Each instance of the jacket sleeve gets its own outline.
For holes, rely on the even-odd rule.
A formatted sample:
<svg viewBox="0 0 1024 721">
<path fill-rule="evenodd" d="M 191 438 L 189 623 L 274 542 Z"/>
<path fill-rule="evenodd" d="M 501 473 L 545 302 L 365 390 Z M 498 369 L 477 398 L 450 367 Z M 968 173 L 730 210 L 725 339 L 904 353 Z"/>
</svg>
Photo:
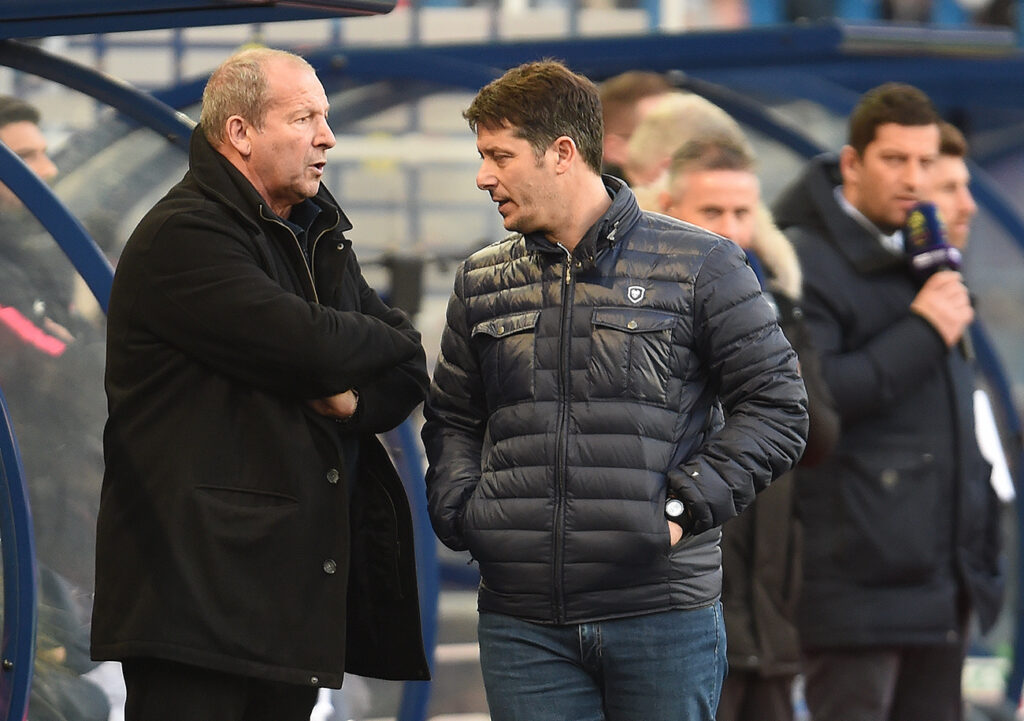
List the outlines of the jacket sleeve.
<svg viewBox="0 0 1024 721">
<path fill-rule="evenodd" d="M 788 298 L 777 294 L 776 299 L 780 308 L 779 321 L 784 333 L 798 356 L 800 373 L 804 383 L 808 399 L 809 426 L 805 450 L 800 460 L 800 466 L 813 466 L 823 461 L 833 450 L 838 440 L 841 426 L 838 412 L 830 391 L 824 379 L 820 358 L 803 317 L 803 311 L 799 304 Z"/>
<path fill-rule="evenodd" d="M 842 290 L 862 282 L 853 277 L 854 270 L 828 256 L 827 243 L 796 228 L 787 231 L 797 249 L 805 269 L 803 307 L 807 326 L 820 356 L 822 373 L 843 422 L 850 422 L 872 415 L 892 406 L 905 394 L 913 391 L 945 362 L 948 350 L 939 335 L 927 320 L 907 309 L 905 314 L 881 330 L 860 347 L 849 347 L 846 329 L 855 325 L 855 317 L 864 311 L 845 299 L 850 296 Z"/>
<path fill-rule="evenodd" d="M 359 406 L 356 417 L 351 423 L 343 426 L 345 430 L 357 433 L 380 433 L 390 430 L 403 422 L 412 410 L 424 400 L 429 382 L 426 366 L 425 353 L 422 347 L 419 333 L 413 326 L 407 314 L 398 309 L 388 307 L 366 282 L 353 258 L 354 275 L 360 289 L 361 308 L 363 313 L 379 319 L 417 344 L 419 350 L 412 358 L 390 367 L 385 367 L 370 379 L 355 387 L 359 394 Z"/>
<path fill-rule="evenodd" d="M 286 289 L 262 268 L 242 227 L 228 224 L 216 212 L 202 211 L 174 214 L 156 229 L 151 241 L 130 256 L 126 250 L 115 277 L 115 293 L 141 325 L 164 342 L 238 382 L 287 396 L 305 399 L 325 397 L 370 382 L 383 373 L 422 354 L 418 336 L 397 317 L 386 312 L 340 311 L 303 298 Z"/>
<path fill-rule="evenodd" d="M 775 311 L 762 294 L 757 279 L 746 263 L 742 251 L 732 243 L 720 243 L 711 251 L 695 277 L 693 320 L 695 348 L 709 379 L 709 388 L 716 391 L 725 415 L 724 426 L 709 435 L 688 459 L 668 473 L 670 488 L 684 500 L 691 515 L 695 534 L 720 525 L 743 510 L 771 481 L 794 466 L 803 452 L 808 425 L 806 392 L 798 371 L 796 355 L 777 324 Z"/>
<path fill-rule="evenodd" d="M 466 503 L 476 488 L 481 475 L 481 456 L 488 413 L 479 364 L 472 347 L 462 291 L 464 271 L 460 269 L 448 307 L 446 326 L 442 335 L 439 355 L 424 412 L 425 422 L 422 433 L 428 464 L 425 476 L 430 517 L 436 534 L 443 543 L 454 550 L 466 550 L 466 545 L 462 537 L 462 517 Z"/>
</svg>

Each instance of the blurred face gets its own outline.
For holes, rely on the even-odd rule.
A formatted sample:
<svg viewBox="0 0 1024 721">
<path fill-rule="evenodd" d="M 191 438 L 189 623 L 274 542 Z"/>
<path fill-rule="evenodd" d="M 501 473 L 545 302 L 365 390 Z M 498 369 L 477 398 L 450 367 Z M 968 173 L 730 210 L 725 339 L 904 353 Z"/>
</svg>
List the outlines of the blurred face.
<svg viewBox="0 0 1024 721">
<path fill-rule="evenodd" d="M 939 129 L 937 125 L 913 126 L 886 123 L 876 129 L 875 139 L 868 144 L 861 156 L 848 145 L 842 150 L 841 167 L 844 184 L 844 193 L 848 201 L 883 231 L 891 232 L 903 224 L 910 209 L 930 194 L 933 172 L 939 146 Z"/>
<path fill-rule="evenodd" d="M 19 121 L 0 127 L 0 141 L 21 158 L 32 171 L 44 181 L 52 181 L 58 174 L 57 168 L 47 154 L 47 144 L 45 138 L 37 125 L 29 121 Z M 21 203 L 11 190 L 0 183 L 0 206 L 9 207 L 19 207 Z"/>
<path fill-rule="evenodd" d="M 251 144 L 251 153 L 247 161 L 249 179 L 275 212 L 287 218 L 292 206 L 318 193 L 326 161 L 326 152 L 335 145 L 335 138 L 327 122 L 328 102 L 324 89 L 312 70 L 286 59 L 272 59 L 265 65 L 270 103 L 261 129 L 247 123 L 246 134 Z"/>
<path fill-rule="evenodd" d="M 945 224 L 949 243 L 960 249 L 964 249 L 968 241 L 971 222 L 977 211 L 977 206 L 969 189 L 970 176 L 966 163 L 963 158 L 941 154 L 936 162 L 933 177 L 933 188 L 930 199 L 936 206 Z"/>
<path fill-rule="evenodd" d="M 631 116 L 628 121 L 619 124 L 620 127 L 610 128 L 605 126 L 605 132 L 603 150 L 603 157 L 605 162 L 624 168 L 629 161 L 628 146 L 629 139 L 636 127 L 665 96 L 665 92 L 647 96 L 636 101 Z"/>
<path fill-rule="evenodd" d="M 482 160 L 476 179 L 478 188 L 486 191 L 497 205 L 507 230 L 528 233 L 539 232 L 548 233 L 554 231 L 561 216 L 561 205 L 554 183 L 556 154 L 553 148 L 549 148 L 539 159 L 529 142 L 514 135 L 514 129 L 508 124 L 499 129 L 477 128 L 477 148 Z"/>
<path fill-rule="evenodd" d="M 749 171 L 727 170 L 697 170 L 678 174 L 673 180 L 668 192 L 663 198 L 663 209 L 666 214 L 702 227 L 730 239 L 745 249 L 750 248 L 753 242 L 755 221 L 755 211 L 759 198 L 759 182 L 755 174 Z"/>
</svg>

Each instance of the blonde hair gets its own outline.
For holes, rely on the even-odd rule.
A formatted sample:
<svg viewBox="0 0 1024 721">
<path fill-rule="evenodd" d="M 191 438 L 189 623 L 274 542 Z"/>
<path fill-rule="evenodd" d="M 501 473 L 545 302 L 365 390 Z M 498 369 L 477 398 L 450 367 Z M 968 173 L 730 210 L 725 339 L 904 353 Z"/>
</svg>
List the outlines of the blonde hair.
<svg viewBox="0 0 1024 721">
<path fill-rule="evenodd" d="M 216 147 L 225 141 L 225 127 L 228 119 L 234 115 L 240 116 L 258 128 L 262 128 L 270 102 L 265 67 L 268 62 L 275 59 L 287 60 L 312 71 L 312 66 L 302 57 L 286 51 L 263 47 L 250 47 L 237 52 L 227 59 L 213 72 L 204 89 L 199 124 L 208 141 Z"/>
<path fill-rule="evenodd" d="M 629 141 L 627 171 L 633 184 L 641 185 L 653 182 L 662 174 L 674 152 L 689 140 L 713 135 L 729 137 L 749 149 L 749 144 L 739 124 L 726 112 L 701 96 L 686 92 L 675 92 L 662 98 L 639 124 Z"/>
</svg>

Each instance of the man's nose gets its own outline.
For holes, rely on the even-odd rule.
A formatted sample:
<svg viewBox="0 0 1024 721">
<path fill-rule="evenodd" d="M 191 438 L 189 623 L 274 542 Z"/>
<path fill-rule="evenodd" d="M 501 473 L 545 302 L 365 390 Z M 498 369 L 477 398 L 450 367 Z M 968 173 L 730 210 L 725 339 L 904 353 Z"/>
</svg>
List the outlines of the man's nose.
<svg viewBox="0 0 1024 721">
<path fill-rule="evenodd" d="M 487 162 L 488 161 L 483 161 L 478 171 L 476 178 L 476 186 L 483 191 L 496 186 L 496 179 Z"/>
<path fill-rule="evenodd" d="M 329 149 L 334 147 L 336 144 L 336 138 L 326 119 L 321 121 L 321 126 L 317 138 L 317 146 L 323 146 Z"/>
<path fill-rule="evenodd" d="M 915 162 L 908 162 L 904 168 L 904 181 L 907 187 L 916 189 L 923 187 L 928 177 L 926 168 L 919 163 Z"/>
<path fill-rule="evenodd" d="M 49 156 L 45 154 L 41 154 L 37 160 L 31 163 L 30 167 L 37 176 L 45 181 L 52 181 L 58 174 L 58 169 Z"/>
</svg>

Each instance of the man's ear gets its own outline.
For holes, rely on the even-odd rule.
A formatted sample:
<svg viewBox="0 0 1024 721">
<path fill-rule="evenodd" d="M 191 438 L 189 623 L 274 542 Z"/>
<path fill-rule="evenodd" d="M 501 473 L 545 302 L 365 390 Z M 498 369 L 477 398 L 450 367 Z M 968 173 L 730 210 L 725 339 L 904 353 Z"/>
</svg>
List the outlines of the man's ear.
<svg viewBox="0 0 1024 721">
<path fill-rule="evenodd" d="M 848 184 L 854 182 L 858 179 L 861 162 L 860 154 L 851 145 L 844 145 L 840 152 L 839 159 L 839 165 L 844 184 Z"/>
<path fill-rule="evenodd" d="M 226 140 L 235 150 L 241 157 L 248 157 L 251 153 L 252 148 L 248 133 L 249 123 L 240 116 L 236 115 L 231 115 L 225 123 L 226 136 Z"/>
<path fill-rule="evenodd" d="M 672 198 L 669 192 L 665 190 L 663 190 L 658 193 L 657 200 L 657 206 L 660 212 L 664 214 L 668 214 L 668 210 L 672 205 Z"/>
<path fill-rule="evenodd" d="M 552 147 L 556 153 L 556 172 L 562 173 L 568 170 L 574 161 L 578 159 L 579 152 L 574 141 L 570 137 L 562 135 L 553 142 Z"/>
</svg>

